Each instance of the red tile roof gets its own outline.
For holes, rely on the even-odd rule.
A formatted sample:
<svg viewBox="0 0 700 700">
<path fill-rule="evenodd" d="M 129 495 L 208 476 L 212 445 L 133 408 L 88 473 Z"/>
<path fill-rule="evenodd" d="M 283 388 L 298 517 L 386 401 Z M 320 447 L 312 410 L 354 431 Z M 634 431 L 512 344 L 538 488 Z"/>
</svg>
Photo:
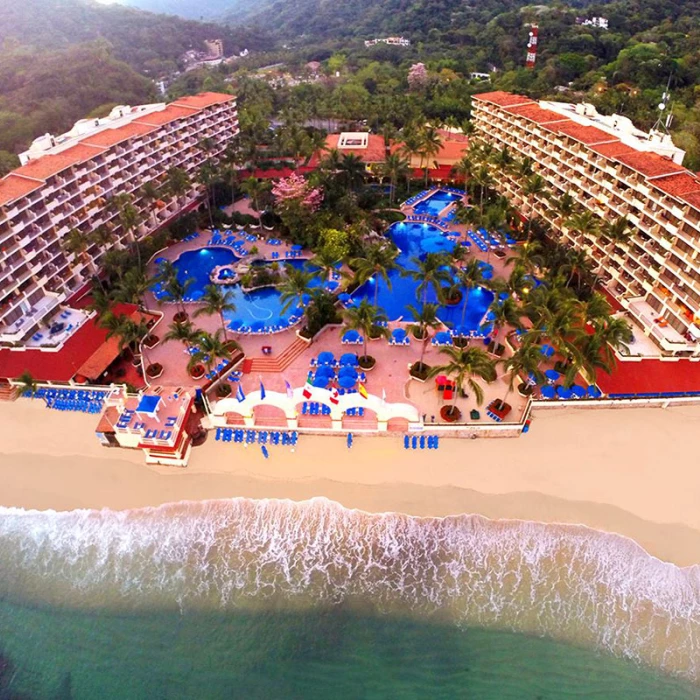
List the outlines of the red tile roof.
<svg viewBox="0 0 700 700">
<path fill-rule="evenodd" d="M 612 142 L 620 143 L 618 138 L 596 127 L 583 125 L 577 123 L 572 121 L 548 125 L 546 128 L 558 133 L 564 134 L 584 144 L 589 145 Z"/>
<path fill-rule="evenodd" d="M 519 95 L 502 91 L 494 91 L 472 95 L 472 98 L 491 103 L 503 107 L 525 104 L 537 104 L 529 98 Z"/>
<path fill-rule="evenodd" d="M 235 100 L 235 96 L 223 93 L 206 92 L 196 95 L 182 97 L 171 104 L 200 110 L 213 105 Z"/>
<path fill-rule="evenodd" d="M 649 178 L 676 173 L 687 172 L 684 167 L 673 162 L 670 158 L 653 153 L 645 152 L 634 151 L 617 155 L 616 159 L 622 163 L 644 175 Z"/>
<path fill-rule="evenodd" d="M 696 192 L 700 193 L 700 179 L 688 173 L 679 173 L 669 176 L 655 179 L 652 184 L 657 188 L 668 194 L 678 197 L 688 194 Z"/>
<path fill-rule="evenodd" d="M 506 107 L 504 111 L 540 124 L 545 124 L 553 122 L 566 122 L 570 121 L 568 118 L 553 111 L 544 109 L 534 102 L 532 103 L 518 106 Z"/>
<path fill-rule="evenodd" d="M 43 185 L 43 181 L 39 181 L 11 174 L 10 174 L 0 181 L 0 206 L 10 203 L 32 192 Z"/>
<path fill-rule="evenodd" d="M 151 113 L 138 119 L 136 123 L 142 124 L 146 124 L 154 126 L 160 126 L 181 118 L 191 117 L 193 113 L 192 109 L 186 107 L 182 107 L 174 105 L 169 105 L 162 110 Z"/>
<path fill-rule="evenodd" d="M 385 142 L 383 136 L 375 134 L 368 134 L 368 142 L 366 148 L 346 148 L 338 149 L 340 134 L 329 134 L 326 138 L 326 143 L 324 148 L 316 152 L 309 161 L 309 167 L 316 167 L 321 160 L 326 156 L 328 151 L 334 149 L 339 150 L 341 156 L 345 154 L 353 154 L 359 157 L 366 163 L 375 163 L 384 162 L 386 154 Z"/>
<path fill-rule="evenodd" d="M 685 194 L 680 197 L 681 199 L 695 208 L 695 209 L 700 210 L 700 193 L 692 193 L 688 194 Z"/>
<path fill-rule="evenodd" d="M 57 174 L 71 166 L 87 161 L 101 153 L 104 149 L 79 143 L 69 148 L 56 154 L 44 155 L 30 161 L 25 165 L 12 172 L 16 174 L 41 180 L 45 180 L 53 175 Z"/>
<path fill-rule="evenodd" d="M 58 352 L 51 352 L 32 349 L 21 351 L 12 350 L 8 348 L 0 349 L 0 377 L 8 379 L 18 378 L 24 371 L 29 371 L 36 380 L 66 382 L 76 374 L 78 368 L 105 342 L 107 332 L 92 320 L 85 323 L 69 338 Z M 136 306 L 129 304 L 116 304 L 114 311 L 117 315 L 130 314 L 137 310 Z"/>
<path fill-rule="evenodd" d="M 634 153 L 638 152 L 634 148 L 619 141 L 615 142 L 595 145 L 590 146 L 591 150 L 612 160 L 617 154 Z"/>
<path fill-rule="evenodd" d="M 104 147 L 109 147 L 119 143 L 131 137 L 138 136 L 154 131 L 156 127 L 146 124 L 133 122 L 116 128 L 108 128 L 82 139 L 81 143 Z"/>
</svg>

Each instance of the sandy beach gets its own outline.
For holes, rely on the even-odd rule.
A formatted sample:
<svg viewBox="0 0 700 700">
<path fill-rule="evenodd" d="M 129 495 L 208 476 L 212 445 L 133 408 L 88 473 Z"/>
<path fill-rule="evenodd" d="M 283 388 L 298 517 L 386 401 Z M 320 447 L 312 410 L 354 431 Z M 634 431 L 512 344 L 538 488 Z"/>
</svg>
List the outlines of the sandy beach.
<svg viewBox="0 0 700 700">
<path fill-rule="evenodd" d="M 95 416 L 49 411 L 38 400 L 0 404 L 0 505 L 36 509 L 69 510 L 79 508 L 128 509 L 179 501 L 236 497 L 305 499 L 322 495 L 347 507 L 373 512 L 395 511 L 423 517 L 468 513 L 494 518 L 581 524 L 633 538 L 655 557 L 683 566 L 700 563 L 700 475 L 690 439 L 700 423 L 700 405 L 659 409 L 575 410 L 540 412 L 529 434 L 517 439 L 442 440 L 438 451 L 405 451 L 399 438 L 357 438 L 351 451 L 342 439 L 302 435 L 294 453 L 287 447 L 270 447 L 270 459 L 264 460 L 259 448 L 214 442 L 212 434 L 204 446 L 195 450 L 188 469 L 147 468 L 140 453 L 102 448 L 94 437 Z"/>
</svg>

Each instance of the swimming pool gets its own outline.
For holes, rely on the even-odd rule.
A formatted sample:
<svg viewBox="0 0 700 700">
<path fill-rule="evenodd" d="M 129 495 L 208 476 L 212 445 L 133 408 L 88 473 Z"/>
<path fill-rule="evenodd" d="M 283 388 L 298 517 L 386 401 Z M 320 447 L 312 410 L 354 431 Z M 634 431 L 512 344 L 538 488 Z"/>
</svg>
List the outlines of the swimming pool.
<svg viewBox="0 0 700 700">
<path fill-rule="evenodd" d="M 461 199 L 461 195 L 442 190 L 438 190 L 429 196 L 427 199 L 423 200 L 414 206 L 414 213 L 419 214 L 426 214 L 436 216 L 450 204 Z"/>
<path fill-rule="evenodd" d="M 260 331 L 265 327 L 290 325 L 290 316 L 301 316 L 302 310 L 293 304 L 286 311 L 282 311 L 283 304 L 278 290 L 272 287 L 264 288 L 247 293 L 243 292 L 239 284 L 224 284 L 219 287 L 227 293 L 229 299 L 236 307 L 235 311 L 223 313 L 225 320 L 236 329 L 245 326 Z M 216 247 L 208 247 L 182 253 L 173 263 L 178 275 L 178 279 L 182 284 L 189 278 L 193 279 L 185 300 L 189 302 L 195 302 L 201 299 L 207 286 L 210 282 L 210 275 L 215 266 L 228 265 L 240 260 L 231 249 Z M 283 261 L 296 267 L 302 267 L 306 264 L 304 260 Z M 156 285 L 153 291 L 157 298 L 162 294 Z"/>
<path fill-rule="evenodd" d="M 359 287 L 353 294 L 353 299 L 367 298 L 370 302 L 374 303 L 375 285 L 378 284 L 377 303 L 385 312 L 389 320 L 413 320 L 407 306 L 421 307 L 416 292 L 418 281 L 401 275 L 401 271 L 415 270 L 415 266 L 411 261 L 411 257 L 423 257 L 428 252 L 432 252 L 438 247 L 434 244 L 440 239 L 450 244 L 443 249 L 449 251 L 454 245 L 445 238 L 437 227 L 427 224 L 401 222 L 393 224 L 386 233 L 394 242 L 400 250 L 397 260 L 400 270 L 390 272 L 391 290 L 384 280 L 372 280 Z M 465 330 L 477 330 L 486 311 L 495 296 L 487 290 L 478 288 L 471 291 L 464 321 Z M 440 306 L 438 316 L 449 327 L 461 326 L 462 303 L 452 306 Z M 428 292 L 427 301 L 433 303 L 438 300 L 432 289 Z M 493 274 L 493 267 L 484 263 L 485 277 Z"/>
</svg>

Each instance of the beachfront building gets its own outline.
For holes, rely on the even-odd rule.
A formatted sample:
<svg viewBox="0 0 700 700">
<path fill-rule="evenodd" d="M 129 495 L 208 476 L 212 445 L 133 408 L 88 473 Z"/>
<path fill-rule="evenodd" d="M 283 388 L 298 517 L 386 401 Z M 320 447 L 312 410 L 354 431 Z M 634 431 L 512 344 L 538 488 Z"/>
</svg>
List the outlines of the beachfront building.
<svg viewBox="0 0 700 700">
<path fill-rule="evenodd" d="M 0 181 L 0 345 L 30 346 L 53 350 L 67 339 L 65 323 L 60 319 L 61 305 L 92 276 L 107 249 L 126 246 L 131 239 L 145 237 L 195 201 L 199 192 L 193 178 L 204 161 L 221 150 L 238 131 L 235 97 L 226 94 L 206 93 L 182 98 L 174 103 L 115 107 L 106 118 L 81 120 L 68 132 L 59 136 L 44 135 L 19 157 L 22 165 Z M 182 169 L 190 176 L 190 184 L 181 195 L 166 201 L 150 201 L 140 189 L 145 183 L 164 184 L 172 167 Z M 113 197 L 128 194 L 141 222 L 132 230 L 124 230 Z M 86 236 L 86 248 L 82 253 L 68 253 L 63 242 L 72 230 Z M 109 245 L 99 245 L 87 236 L 101 226 L 108 227 L 113 238 Z M 63 326 L 61 334 L 49 332 L 57 317 Z M 205 138 L 211 146 L 208 152 L 201 145 Z"/>
<path fill-rule="evenodd" d="M 587 251 L 609 293 L 655 343 L 661 354 L 679 357 L 700 354 L 700 177 L 682 166 L 684 152 L 673 144 L 670 135 L 658 130 L 643 133 L 622 115 L 600 116 L 592 105 L 537 101 L 519 95 L 498 91 L 473 95 L 473 117 L 477 137 L 499 149 L 507 146 L 513 155 L 532 159 L 534 171 L 543 177 L 549 188 L 540 195 L 527 196 L 524 192 L 525 180 L 506 170 L 500 172 L 495 185 L 524 215 L 541 217 L 566 244 Z M 568 192 L 580 206 L 598 216 L 603 223 L 626 217 L 632 232 L 626 242 L 614 242 L 601 233 L 589 234 L 568 228 L 565 219 L 551 202 Z"/>
<path fill-rule="evenodd" d="M 177 387 L 156 387 L 145 393 L 131 395 L 122 389 L 112 391 L 105 401 L 103 411 L 96 429 L 97 437 L 104 446 L 143 450 L 147 464 L 159 464 L 169 466 L 186 466 L 190 455 L 192 446 L 191 417 L 194 411 L 194 393 Z"/>
</svg>

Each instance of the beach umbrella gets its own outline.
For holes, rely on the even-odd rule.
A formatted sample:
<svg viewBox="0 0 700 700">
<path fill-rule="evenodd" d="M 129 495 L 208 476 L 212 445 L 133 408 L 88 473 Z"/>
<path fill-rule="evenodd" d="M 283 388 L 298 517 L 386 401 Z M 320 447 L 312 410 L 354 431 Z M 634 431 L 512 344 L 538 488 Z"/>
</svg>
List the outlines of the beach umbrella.
<svg viewBox="0 0 700 700">
<path fill-rule="evenodd" d="M 359 332 L 355 330 L 347 330 L 342 337 L 342 340 L 346 342 L 356 342 L 359 338 Z"/>
<path fill-rule="evenodd" d="M 545 385 L 539 390 L 542 396 L 547 399 L 551 399 L 555 398 L 556 394 L 554 387 L 550 385 Z"/>
<path fill-rule="evenodd" d="M 559 372 L 553 369 L 547 369 L 544 373 L 546 378 L 550 381 L 553 382 L 557 381 L 560 377 L 561 376 Z"/>
<path fill-rule="evenodd" d="M 318 388 L 326 388 L 330 381 L 330 378 L 326 376 L 320 376 L 317 374 L 312 383 L 313 387 Z"/>
<path fill-rule="evenodd" d="M 243 323 L 240 319 L 234 319 L 228 324 L 228 328 L 231 330 L 236 331 L 240 329 L 242 327 Z"/>
<path fill-rule="evenodd" d="M 340 377 L 350 377 L 357 380 L 358 373 L 355 367 L 350 366 L 346 366 L 342 366 L 339 370 L 338 375 Z"/>
<path fill-rule="evenodd" d="M 554 348 L 550 345 L 546 344 L 541 347 L 541 353 L 546 357 L 551 357 L 555 352 Z"/>
<path fill-rule="evenodd" d="M 259 332 L 265 329 L 265 323 L 262 321 L 256 321 L 252 323 L 250 327 L 252 332 Z"/>
<path fill-rule="evenodd" d="M 589 385 L 587 389 L 588 395 L 592 398 L 596 399 L 601 397 L 602 393 L 599 388 L 594 385 Z"/>
<path fill-rule="evenodd" d="M 324 286 L 327 290 L 332 292 L 336 290 L 339 286 L 339 282 L 332 280 L 331 281 L 327 281 Z"/>
<path fill-rule="evenodd" d="M 560 399 L 570 399 L 572 395 L 571 390 L 563 386 L 558 386 L 556 390 L 558 395 Z"/>
<path fill-rule="evenodd" d="M 316 371 L 316 376 L 332 377 L 335 373 L 333 368 L 329 365 L 320 365 Z"/>
<path fill-rule="evenodd" d="M 346 366 L 355 367 L 358 363 L 358 359 L 356 353 L 345 353 L 340 357 L 339 361 L 341 366 Z"/>
<path fill-rule="evenodd" d="M 344 303 L 345 302 L 349 301 L 351 299 L 351 295 L 345 292 L 338 294 L 338 300 Z"/>
<path fill-rule="evenodd" d="M 335 360 L 333 353 L 329 351 L 322 351 L 318 356 L 318 363 L 328 365 L 332 364 Z"/>
<path fill-rule="evenodd" d="M 452 343 L 452 339 L 451 334 L 445 331 L 441 331 L 436 333 L 434 337 L 435 343 L 441 345 L 448 345 Z"/>
<path fill-rule="evenodd" d="M 291 250 L 294 251 L 301 251 L 303 247 L 304 246 L 296 244 L 291 246 Z"/>
<path fill-rule="evenodd" d="M 472 246 L 471 242 L 464 240 L 462 241 L 461 242 L 461 246 L 466 247 L 470 247 Z"/>
<path fill-rule="evenodd" d="M 403 342 L 407 335 L 405 329 L 401 328 L 395 328 L 392 332 L 392 338 L 397 341 Z"/>
<path fill-rule="evenodd" d="M 575 384 L 571 386 L 571 392 L 574 397 L 579 399 L 586 396 L 586 389 L 579 385 Z"/>
<path fill-rule="evenodd" d="M 355 377 L 343 375 L 339 377 L 338 382 L 339 386 L 345 389 L 349 389 L 354 387 L 357 382 L 357 378 Z"/>
<path fill-rule="evenodd" d="M 453 334 L 457 336 L 466 337 L 464 336 L 469 336 L 471 329 L 463 325 L 456 326 L 453 330 Z"/>
</svg>

